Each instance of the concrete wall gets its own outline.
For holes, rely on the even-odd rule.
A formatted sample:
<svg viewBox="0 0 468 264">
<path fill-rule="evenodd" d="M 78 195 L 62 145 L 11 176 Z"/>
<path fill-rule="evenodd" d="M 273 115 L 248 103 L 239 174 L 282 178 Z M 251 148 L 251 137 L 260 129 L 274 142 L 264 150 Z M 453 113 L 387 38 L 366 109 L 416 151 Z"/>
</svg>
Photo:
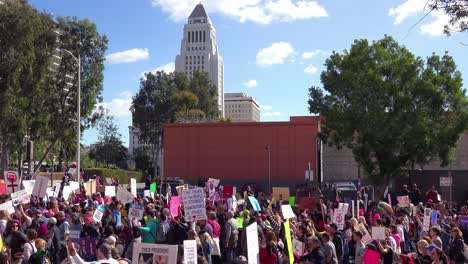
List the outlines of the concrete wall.
<svg viewBox="0 0 468 264">
<path fill-rule="evenodd" d="M 331 147 L 325 144 L 323 146 L 323 182 L 346 181 L 358 181 L 358 166 L 354 159 L 352 154 L 352 150 L 347 148 L 338 149 L 333 146 Z"/>
</svg>

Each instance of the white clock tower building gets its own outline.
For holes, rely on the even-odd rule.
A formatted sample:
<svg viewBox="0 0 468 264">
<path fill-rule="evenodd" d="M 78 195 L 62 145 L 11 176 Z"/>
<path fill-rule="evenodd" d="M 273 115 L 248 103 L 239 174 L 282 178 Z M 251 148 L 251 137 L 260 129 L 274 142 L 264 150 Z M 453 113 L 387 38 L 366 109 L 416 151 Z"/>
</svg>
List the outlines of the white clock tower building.
<svg viewBox="0 0 468 264">
<path fill-rule="evenodd" d="M 184 34 L 181 43 L 180 55 L 177 55 L 175 65 L 175 72 L 184 72 L 190 80 L 195 70 L 208 72 L 212 83 L 216 85 L 218 97 L 217 98 L 218 106 L 222 117 L 224 117 L 224 66 L 222 58 L 219 52 L 216 40 L 216 32 L 201 2 L 195 8 L 190 15 L 188 19 L 188 23 L 184 25 Z"/>
</svg>

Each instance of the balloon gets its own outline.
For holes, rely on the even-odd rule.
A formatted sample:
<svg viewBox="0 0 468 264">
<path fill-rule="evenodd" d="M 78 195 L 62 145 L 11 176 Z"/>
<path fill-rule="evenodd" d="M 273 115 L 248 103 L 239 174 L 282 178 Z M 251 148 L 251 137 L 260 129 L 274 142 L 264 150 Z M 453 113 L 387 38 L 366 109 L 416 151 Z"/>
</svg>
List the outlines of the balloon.
<svg viewBox="0 0 468 264">
<path fill-rule="evenodd" d="M 379 202 L 376 208 L 376 211 L 382 215 L 391 216 L 393 214 L 393 210 L 389 204 L 381 201 L 382 202 Z"/>
</svg>

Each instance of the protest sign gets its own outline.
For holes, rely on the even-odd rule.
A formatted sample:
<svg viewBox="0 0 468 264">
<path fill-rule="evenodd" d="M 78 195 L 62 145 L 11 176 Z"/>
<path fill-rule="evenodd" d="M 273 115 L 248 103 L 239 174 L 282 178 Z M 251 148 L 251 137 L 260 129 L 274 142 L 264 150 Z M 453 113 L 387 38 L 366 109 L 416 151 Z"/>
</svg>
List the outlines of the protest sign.
<svg viewBox="0 0 468 264">
<path fill-rule="evenodd" d="M 96 181 L 94 180 L 89 180 L 88 182 L 84 183 L 85 188 L 86 192 L 86 195 L 91 195 L 95 193 L 96 193 Z"/>
<path fill-rule="evenodd" d="M 35 180 L 22 180 L 24 181 L 22 183 L 24 188 L 30 196 L 32 193 L 33 187 L 34 189 Z"/>
<path fill-rule="evenodd" d="M 68 199 L 70 195 L 73 191 L 71 186 L 64 186 L 62 193 L 63 199 L 68 200 Z"/>
<path fill-rule="evenodd" d="M 272 188 L 273 192 L 273 196 L 277 201 L 282 200 L 288 200 L 290 196 L 289 187 L 274 187 Z"/>
<path fill-rule="evenodd" d="M 284 224 L 286 239 L 288 251 L 289 259 L 289 263 L 292 264 L 294 263 L 294 256 L 292 243 L 291 234 L 290 223 L 288 218 Z"/>
<path fill-rule="evenodd" d="M 299 241 L 300 240 L 292 239 L 292 241 L 294 253 L 300 255 L 298 256 L 302 256 L 304 251 L 304 243 Z"/>
<path fill-rule="evenodd" d="M 13 200 L 13 205 L 16 206 L 20 204 L 20 203 L 25 204 L 30 203 L 30 194 L 29 196 L 26 190 L 21 190 L 11 194 L 12 202 Z"/>
<path fill-rule="evenodd" d="M 127 191 L 123 186 L 119 186 L 117 189 L 117 193 L 116 194 L 117 200 L 121 201 L 124 205 L 133 202 L 134 198 L 133 194 Z"/>
<path fill-rule="evenodd" d="M 147 197 L 154 198 L 154 193 L 153 193 L 149 190 L 144 190 L 144 192 L 143 197 Z"/>
<path fill-rule="evenodd" d="M 114 197 L 116 196 L 116 187 L 114 186 L 105 186 L 105 196 Z"/>
<path fill-rule="evenodd" d="M 80 188 L 79 182 L 71 181 L 70 180 L 69 184 L 73 191 L 74 190 L 79 190 Z"/>
<path fill-rule="evenodd" d="M 61 184 L 62 183 L 56 183 L 54 187 L 53 197 L 56 198 L 58 198 L 60 190 Z M 47 194 L 47 189 L 46 191 L 46 196 Z"/>
<path fill-rule="evenodd" d="M 240 230 L 241 229 L 243 228 L 244 218 L 242 217 L 238 217 L 236 218 L 237 226 Z"/>
<path fill-rule="evenodd" d="M 289 204 L 291 205 L 295 205 L 295 202 L 296 200 L 294 196 L 290 196 L 292 197 L 289 197 Z"/>
<path fill-rule="evenodd" d="M 35 180 L 35 182 L 34 187 L 32 191 L 32 195 L 42 198 L 46 196 L 46 192 L 48 185 L 49 178 L 41 176 L 37 176 Z"/>
<path fill-rule="evenodd" d="M 183 192 L 183 203 L 185 214 L 186 219 L 202 220 L 206 219 L 206 210 L 205 205 L 204 192 L 202 188 L 196 188 L 192 189 L 185 189 Z"/>
<path fill-rule="evenodd" d="M 178 246 L 176 245 L 152 244 L 148 243 L 134 243 L 133 248 L 133 252 L 132 263 L 143 263 L 164 264 L 168 264 L 177 263 L 177 258 Z"/>
<path fill-rule="evenodd" d="M 197 264 L 198 259 L 196 258 L 198 257 L 197 252 L 196 240 L 185 240 L 183 241 L 184 253 L 184 263 L 187 264 Z"/>
<path fill-rule="evenodd" d="M 0 204 L 0 211 L 5 210 L 7 210 L 9 214 L 13 214 L 15 211 L 12 200 L 11 200 L 9 201 L 8 201 L 4 203 Z"/>
<path fill-rule="evenodd" d="M 233 190 L 233 186 L 231 185 L 224 185 L 223 188 L 223 198 L 226 199 L 231 198 L 234 194 L 235 196 L 235 194 Z"/>
<path fill-rule="evenodd" d="M 424 212 L 423 227 L 423 231 L 429 231 L 431 220 L 431 214 L 432 210 L 429 208 L 425 208 Z"/>
<path fill-rule="evenodd" d="M 15 171 L 4 171 L 4 178 L 7 188 L 7 193 L 9 194 L 14 193 L 14 192 L 19 190 L 19 180 L 20 180 L 17 172 Z"/>
<path fill-rule="evenodd" d="M 79 254 L 82 259 L 86 261 L 93 261 L 96 259 L 97 253 L 96 249 L 99 242 L 99 238 L 90 237 L 86 237 L 84 238 L 80 238 L 79 241 L 80 249 Z"/>
<path fill-rule="evenodd" d="M 407 195 L 403 196 L 397 196 L 398 206 L 401 207 L 409 207 L 410 203 L 409 196 Z"/>
<path fill-rule="evenodd" d="M 248 196 L 249 201 L 255 211 L 261 211 L 261 209 L 260 205 L 255 197 L 251 196 Z"/>
<path fill-rule="evenodd" d="M 335 209 L 333 214 L 332 221 L 334 223 L 337 225 L 339 230 L 343 230 L 345 221 L 345 217 L 346 213 L 345 209 Z"/>
<path fill-rule="evenodd" d="M 179 209 L 181 205 L 182 197 L 180 196 L 172 196 L 170 200 L 170 211 L 172 216 L 175 217 L 179 216 Z"/>
<path fill-rule="evenodd" d="M 312 210 L 316 208 L 316 201 L 315 197 L 302 197 L 300 200 L 299 204 L 299 208 L 302 210 L 309 209 L 307 210 Z"/>
<path fill-rule="evenodd" d="M 233 198 L 228 198 L 226 201 L 227 206 L 228 210 L 233 210 Z"/>
<path fill-rule="evenodd" d="M 293 211 L 291 205 L 287 204 L 288 205 L 283 205 L 281 206 L 283 218 L 286 219 L 295 218 L 296 216 Z"/>
<path fill-rule="evenodd" d="M 131 193 L 135 196 L 133 197 L 137 197 L 137 190 L 136 179 L 134 178 L 130 178 L 130 189 Z"/>
<path fill-rule="evenodd" d="M 132 220 L 134 219 L 141 220 L 143 219 L 144 211 L 144 205 L 142 204 L 131 204 L 129 209 L 128 216 L 129 219 Z"/>
<path fill-rule="evenodd" d="M 250 264 L 258 264 L 259 262 L 259 249 L 258 236 L 258 232 L 257 223 L 255 222 L 250 225 L 246 227 L 247 248 L 248 262 Z"/>
<path fill-rule="evenodd" d="M 150 190 L 152 193 L 156 193 L 157 185 L 156 183 L 151 183 L 150 186 Z"/>
<path fill-rule="evenodd" d="M 113 185 L 112 180 L 111 178 L 105 178 L 106 185 L 110 185 L 108 186 Z"/>
<path fill-rule="evenodd" d="M 4 183 L 0 183 L 0 194 L 8 194 L 7 189 L 7 185 Z"/>
<path fill-rule="evenodd" d="M 438 212 L 435 210 L 433 210 L 431 216 L 431 225 L 435 225 L 437 222 Z"/>
<path fill-rule="evenodd" d="M 214 199 L 216 190 L 215 183 L 213 180 L 209 180 L 207 183 L 208 192 L 208 196 L 210 200 L 213 200 Z"/>
<path fill-rule="evenodd" d="M 368 244 L 372 242 L 373 240 L 371 236 L 368 231 L 364 225 L 365 224 L 360 223 L 359 224 L 355 226 L 356 230 L 361 232 L 362 236 L 363 234 L 362 242 L 367 245 Z"/>
<path fill-rule="evenodd" d="M 377 240 L 386 240 L 385 229 L 385 227 L 372 227 L 372 239 Z"/>
<path fill-rule="evenodd" d="M 210 181 L 213 182 L 214 186 L 214 187 L 218 187 L 220 182 L 220 179 L 209 178 L 208 181 L 209 183 Z"/>
<path fill-rule="evenodd" d="M 81 230 L 81 225 L 70 225 L 69 230 L 69 239 L 73 242 L 78 244 L 81 237 L 81 233 L 82 229 Z"/>
<path fill-rule="evenodd" d="M 94 212 L 93 216 L 93 220 L 97 222 L 100 222 L 102 218 L 105 211 L 105 207 L 101 205 L 99 205 Z"/>
</svg>

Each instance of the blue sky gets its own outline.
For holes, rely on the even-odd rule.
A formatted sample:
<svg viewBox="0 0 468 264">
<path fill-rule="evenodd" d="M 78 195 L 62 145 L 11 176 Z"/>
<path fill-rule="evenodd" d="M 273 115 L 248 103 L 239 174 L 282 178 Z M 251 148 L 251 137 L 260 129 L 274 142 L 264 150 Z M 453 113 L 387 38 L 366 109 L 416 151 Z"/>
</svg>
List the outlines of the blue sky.
<svg viewBox="0 0 468 264">
<path fill-rule="evenodd" d="M 262 107 L 261 116 L 262 121 L 272 121 L 289 120 L 289 116 L 308 114 L 307 95 L 308 87 L 320 84 L 319 76 L 329 52 L 347 50 L 355 39 L 365 38 L 371 40 L 382 38 L 386 34 L 392 36 L 418 56 L 425 57 L 434 52 L 441 54 L 446 51 L 453 56 L 463 75 L 468 74 L 468 47 L 459 43 L 468 43 L 468 34 L 456 34 L 448 38 L 441 33 L 447 18 L 443 13 L 434 12 L 413 27 L 425 13 L 423 0 L 392 0 L 383 1 L 369 0 L 349 1 L 327 0 L 202 0 L 217 32 L 218 47 L 224 60 L 225 72 L 225 92 L 245 92 L 255 97 Z M 104 76 L 103 105 L 116 117 L 124 142 L 128 144 L 128 127 L 131 123 L 130 105 L 132 96 L 139 89 L 139 80 L 143 72 L 159 69 L 171 70 L 176 56 L 179 52 L 185 19 L 200 0 L 30 0 L 31 4 L 38 9 L 60 16 L 75 16 L 92 20 L 97 26 L 99 32 L 110 39 Z M 83 143 L 90 144 L 96 141 L 97 133 L 94 129 L 84 132 Z"/>
</svg>

